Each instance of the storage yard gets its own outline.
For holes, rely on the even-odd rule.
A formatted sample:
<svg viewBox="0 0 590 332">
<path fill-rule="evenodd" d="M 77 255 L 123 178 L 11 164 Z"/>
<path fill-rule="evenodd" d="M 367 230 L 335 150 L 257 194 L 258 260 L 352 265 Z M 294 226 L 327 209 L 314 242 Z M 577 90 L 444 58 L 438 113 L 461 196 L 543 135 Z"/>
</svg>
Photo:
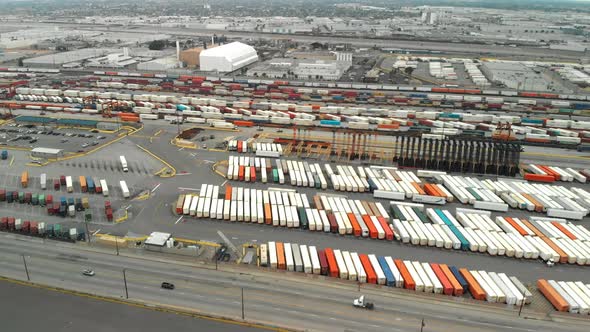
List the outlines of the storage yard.
<svg viewBox="0 0 590 332">
<path fill-rule="evenodd" d="M 520 305 L 545 314 L 550 304 L 559 311 L 587 314 L 590 255 L 590 200 L 588 147 L 590 143 L 590 102 L 588 96 L 494 90 L 331 83 L 325 86 L 302 82 L 246 80 L 219 77 L 171 76 L 144 73 L 92 72 L 52 87 L 41 83 L 51 78 L 58 80 L 67 73 L 47 69 L 42 72 L 29 69 L 2 102 L 0 181 L 0 227 L 3 231 L 71 241 L 101 242 L 102 236 L 126 236 L 133 245 L 147 249 L 146 237 L 156 231 L 172 236 L 156 250 L 173 250 L 180 242 L 208 243 L 228 250 L 215 258 L 258 267 L 262 271 L 287 271 L 291 277 L 320 276 L 329 282 L 382 285 L 394 293 L 396 288 L 471 301 L 495 303 L 515 311 Z M 552 280 L 577 280 L 564 283 Z"/>
</svg>

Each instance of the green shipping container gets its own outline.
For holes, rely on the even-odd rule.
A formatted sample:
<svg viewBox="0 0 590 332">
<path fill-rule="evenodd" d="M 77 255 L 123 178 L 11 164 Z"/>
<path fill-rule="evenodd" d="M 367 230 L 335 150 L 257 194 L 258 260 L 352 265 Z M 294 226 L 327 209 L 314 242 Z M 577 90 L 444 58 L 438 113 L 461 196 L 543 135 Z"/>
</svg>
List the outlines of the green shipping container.
<svg viewBox="0 0 590 332">
<path fill-rule="evenodd" d="M 31 204 L 34 205 L 39 205 L 39 197 L 38 193 L 33 193 L 32 195 Z"/>
<path fill-rule="evenodd" d="M 53 228 L 53 235 L 54 237 L 58 237 L 61 236 L 61 225 L 59 224 L 55 224 Z"/>
<path fill-rule="evenodd" d="M 469 193 L 474 196 L 474 197 L 477 201 L 481 201 L 483 200 L 481 196 L 471 188 L 466 188 Z"/>
<path fill-rule="evenodd" d="M 301 207 L 297 208 L 300 222 L 300 227 L 303 229 L 308 229 L 308 221 L 306 213 L 305 208 Z"/>
<path fill-rule="evenodd" d="M 278 171 L 275 167 L 272 172 L 273 176 L 273 182 L 279 182 L 279 178 Z"/>
<path fill-rule="evenodd" d="M 39 203 L 41 206 L 45 206 L 46 205 L 46 201 L 45 194 L 40 194 L 39 197 Z"/>
<path fill-rule="evenodd" d="M 92 215 L 90 211 L 87 211 L 85 214 L 85 221 L 88 222 L 92 221 Z"/>
<path fill-rule="evenodd" d="M 24 203 L 25 201 L 25 196 L 24 192 L 20 192 L 19 191 L 18 196 L 19 203 Z"/>
<path fill-rule="evenodd" d="M 48 235 L 46 236 L 52 237 L 53 235 L 54 229 L 54 225 L 52 224 L 47 224 L 46 223 L 45 232 Z"/>
</svg>

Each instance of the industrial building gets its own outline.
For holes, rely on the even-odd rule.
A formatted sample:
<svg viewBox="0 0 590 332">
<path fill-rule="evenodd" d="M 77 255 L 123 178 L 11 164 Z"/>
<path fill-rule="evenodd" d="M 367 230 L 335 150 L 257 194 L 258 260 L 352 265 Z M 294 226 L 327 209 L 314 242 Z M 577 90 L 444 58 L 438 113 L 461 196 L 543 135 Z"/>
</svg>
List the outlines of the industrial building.
<svg viewBox="0 0 590 332">
<path fill-rule="evenodd" d="M 180 54 L 180 60 L 184 65 L 185 67 L 190 68 L 198 68 L 200 65 L 200 55 L 202 51 L 208 49 L 216 47 L 216 45 L 206 45 L 203 47 L 197 47 L 181 51 Z"/>
<path fill-rule="evenodd" d="M 238 42 L 233 42 L 228 44 L 223 45 L 213 48 L 206 49 L 201 51 L 199 56 L 200 68 L 203 71 L 232 72 L 257 61 L 258 61 L 258 55 L 255 49 L 248 45 Z"/>
<path fill-rule="evenodd" d="M 59 149 L 48 148 L 38 147 L 40 148 L 35 148 L 31 150 L 31 156 L 36 158 L 53 159 L 58 158 L 63 156 L 63 150 Z"/>
<path fill-rule="evenodd" d="M 112 49 L 92 48 L 86 48 L 77 50 L 59 53 L 41 56 L 23 60 L 23 65 L 29 67 L 60 67 L 66 64 L 73 63 L 81 63 L 81 62 L 92 58 L 103 57 L 110 53 L 116 52 L 117 51 Z"/>
<path fill-rule="evenodd" d="M 138 70 L 149 71 L 164 71 L 180 67 L 180 63 L 176 55 L 170 55 L 172 56 L 164 57 L 145 62 L 138 64 L 137 67 Z"/>
<path fill-rule="evenodd" d="M 331 56 L 332 60 L 324 59 L 315 59 L 305 58 L 301 59 L 283 58 L 277 58 L 258 65 L 248 70 L 247 75 L 252 76 L 275 78 L 315 79 L 330 80 L 338 80 L 350 67 L 352 63 L 352 53 L 336 53 Z"/>
<path fill-rule="evenodd" d="M 528 67 L 520 63 L 514 62 L 485 62 L 481 67 L 482 71 L 489 80 L 494 83 L 503 85 L 508 88 L 521 90 L 536 91 L 554 91 L 555 88 L 552 82 L 547 80 L 541 71 Z"/>
</svg>

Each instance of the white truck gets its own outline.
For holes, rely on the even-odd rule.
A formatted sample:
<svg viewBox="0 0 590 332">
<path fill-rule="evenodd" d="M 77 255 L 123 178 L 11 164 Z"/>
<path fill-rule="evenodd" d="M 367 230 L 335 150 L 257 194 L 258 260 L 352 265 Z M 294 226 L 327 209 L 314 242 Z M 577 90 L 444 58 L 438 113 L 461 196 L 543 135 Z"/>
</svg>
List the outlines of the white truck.
<svg viewBox="0 0 590 332">
<path fill-rule="evenodd" d="M 130 193 L 127 185 L 125 181 L 123 180 L 121 180 L 120 183 L 121 190 L 124 198 L 128 198 L 130 197 Z"/>
<path fill-rule="evenodd" d="M 124 172 L 128 172 L 128 166 L 125 156 L 120 156 L 120 160 L 122 167 L 122 168 Z"/>
</svg>

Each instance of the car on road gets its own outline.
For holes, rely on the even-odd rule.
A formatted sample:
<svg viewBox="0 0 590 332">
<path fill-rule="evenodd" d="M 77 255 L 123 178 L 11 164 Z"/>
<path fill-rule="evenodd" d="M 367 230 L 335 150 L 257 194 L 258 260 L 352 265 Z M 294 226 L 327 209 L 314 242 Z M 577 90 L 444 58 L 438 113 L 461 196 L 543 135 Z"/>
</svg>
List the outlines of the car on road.
<svg viewBox="0 0 590 332">
<path fill-rule="evenodd" d="M 68 142 L 68 139 L 62 139 L 61 138 L 60 143 L 64 143 Z"/>
<path fill-rule="evenodd" d="M 103 136 L 97 136 L 97 139 L 104 139 L 107 137 Z"/>
<path fill-rule="evenodd" d="M 174 284 L 167 282 L 162 282 L 161 287 L 162 288 L 172 290 L 175 288 Z"/>
<path fill-rule="evenodd" d="M 95 146 L 99 144 L 99 142 L 98 141 L 94 141 L 90 144 L 93 146 Z"/>
<path fill-rule="evenodd" d="M 28 142 L 31 144 L 38 142 L 37 141 L 37 139 L 33 139 Z"/>
<path fill-rule="evenodd" d="M 82 148 L 85 148 L 89 146 L 89 144 L 87 143 L 83 143 L 82 146 Z"/>
<path fill-rule="evenodd" d="M 202 146 L 203 149 L 206 149 L 207 147 L 206 143 L 205 145 L 204 143 Z"/>
<path fill-rule="evenodd" d="M 82 274 L 86 276 L 94 276 L 95 274 L 96 273 L 92 270 L 90 269 L 86 269 L 82 271 Z"/>
</svg>

